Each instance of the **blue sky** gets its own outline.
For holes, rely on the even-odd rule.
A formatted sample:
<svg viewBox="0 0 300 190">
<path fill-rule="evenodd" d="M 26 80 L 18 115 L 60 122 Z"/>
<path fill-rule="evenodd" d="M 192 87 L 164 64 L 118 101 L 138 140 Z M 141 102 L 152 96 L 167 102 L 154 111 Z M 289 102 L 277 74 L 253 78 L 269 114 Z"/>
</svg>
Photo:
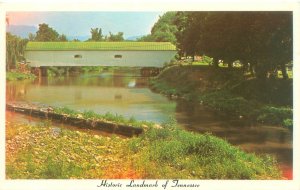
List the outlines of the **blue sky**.
<svg viewBox="0 0 300 190">
<path fill-rule="evenodd" d="M 102 28 L 103 33 L 106 35 L 110 32 L 115 33 L 120 32 L 124 32 L 124 37 L 137 36 L 149 34 L 154 23 L 158 20 L 159 16 L 163 14 L 163 12 L 8 12 L 7 15 L 8 16 L 10 25 L 27 25 L 34 26 L 38 27 L 38 24 L 43 23 L 47 23 L 51 27 L 55 29 L 58 33 L 62 34 L 62 33 L 68 36 L 79 36 L 90 35 L 90 28 Z"/>
</svg>

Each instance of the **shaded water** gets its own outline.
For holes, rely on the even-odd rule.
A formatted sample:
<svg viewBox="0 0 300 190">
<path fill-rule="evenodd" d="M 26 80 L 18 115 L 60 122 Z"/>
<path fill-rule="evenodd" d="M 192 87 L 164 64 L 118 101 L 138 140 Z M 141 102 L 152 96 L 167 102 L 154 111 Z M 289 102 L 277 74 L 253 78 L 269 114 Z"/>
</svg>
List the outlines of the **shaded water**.
<svg viewBox="0 0 300 190">
<path fill-rule="evenodd" d="M 292 135 L 290 131 L 281 127 L 271 126 L 253 126 L 245 125 L 242 120 L 230 120 L 225 117 L 218 116 L 217 114 L 198 104 L 187 102 L 182 100 L 174 101 L 170 100 L 164 96 L 152 92 L 148 87 L 148 78 L 140 77 L 138 73 L 132 72 L 128 73 L 119 71 L 114 73 L 110 72 L 105 72 L 97 74 L 83 74 L 76 77 L 44 78 L 32 82 L 28 81 L 8 82 L 6 89 L 6 97 L 7 101 L 25 101 L 59 107 L 60 106 L 65 106 L 79 111 L 92 110 L 97 113 L 104 114 L 108 112 L 115 114 L 122 115 L 128 119 L 132 116 L 138 120 L 146 120 L 161 123 L 168 121 L 171 117 L 175 118 L 180 125 L 187 130 L 203 133 L 208 132 L 224 139 L 246 151 L 259 153 L 268 153 L 276 156 L 281 166 L 285 170 L 290 170 L 292 167 Z M 23 122 L 29 122 L 29 117 L 11 113 L 6 119 Z M 31 120 L 30 122 L 36 122 Z"/>
</svg>

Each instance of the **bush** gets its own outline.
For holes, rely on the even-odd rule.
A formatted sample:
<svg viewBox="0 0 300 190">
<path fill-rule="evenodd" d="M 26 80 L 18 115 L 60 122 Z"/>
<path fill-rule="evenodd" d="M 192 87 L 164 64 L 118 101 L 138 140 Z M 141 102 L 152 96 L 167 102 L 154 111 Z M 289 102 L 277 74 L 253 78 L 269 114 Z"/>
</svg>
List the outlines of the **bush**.
<svg viewBox="0 0 300 190">
<path fill-rule="evenodd" d="M 291 119 L 285 119 L 283 122 L 283 126 L 291 130 L 293 129 L 293 120 Z"/>
<path fill-rule="evenodd" d="M 26 73 L 12 72 L 7 72 L 6 75 L 6 80 L 9 81 L 21 80 L 30 79 L 35 79 L 36 77 L 36 76 L 30 73 Z"/>
<path fill-rule="evenodd" d="M 280 124 L 284 125 L 284 123 L 285 119 L 287 124 L 289 123 L 287 122 L 293 123 L 289 121 L 290 120 L 292 120 L 293 115 L 293 111 L 291 108 L 287 107 L 278 107 L 266 106 L 261 109 L 259 114 L 257 118 L 258 121 L 263 123 L 272 124 Z M 286 119 L 290 119 L 288 120 Z"/>
<path fill-rule="evenodd" d="M 227 115 L 232 116 L 238 116 L 242 115 L 244 116 L 248 115 L 252 112 L 255 107 L 254 103 L 249 101 L 242 97 L 237 96 L 230 93 L 229 91 L 225 90 L 220 90 L 212 92 L 208 93 L 204 94 L 206 95 L 199 96 L 199 101 L 200 101 L 212 108 L 226 113 Z"/>
</svg>

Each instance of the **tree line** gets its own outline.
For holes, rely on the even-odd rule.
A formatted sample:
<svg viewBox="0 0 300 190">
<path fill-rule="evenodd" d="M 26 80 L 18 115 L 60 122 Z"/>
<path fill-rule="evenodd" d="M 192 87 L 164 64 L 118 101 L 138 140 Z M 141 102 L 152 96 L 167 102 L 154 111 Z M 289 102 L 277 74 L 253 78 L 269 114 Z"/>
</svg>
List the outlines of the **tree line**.
<svg viewBox="0 0 300 190">
<path fill-rule="evenodd" d="M 44 24 L 39 24 L 39 28 L 35 35 L 34 33 L 33 35 L 31 32 L 28 37 L 29 41 L 70 41 L 66 38 L 68 37 L 64 34 L 60 34 L 55 30 L 52 28 L 47 25 L 49 24 L 42 23 Z M 90 32 L 91 34 L 91 38 L 90 38 L 86 41 L 124 41 L 123 32 L 119 32 L 116 34 L 109 32 L 109 35 L 104 36 L 102 33 L 102 29 L 100 28 L 91 28 Z M 79 41 L 78 39 L 74 39 L 73 41 Z"/>
<path fill-rule="evenodd" d="M 37 32 L 35 34 L 31 33 L 27 36 L 29 37 L 24 39 L 12 34 L 8 32 L 6 34 L 6 70 L 8 71 L 16 68 L 16 63 L 24 60 L 23 56 L 26 45 L 28 41 L 55 42 L 64 42 L 69 41 L 66 35 L 64 34 L 59 34 L 55 29 L 51 28 L 48 24 L 42 23 L 43 24 L 39 24 L 39 28 Z M 109 32 L 109 35 L 105 36 L 102 33 L 102 29 L 100 28 L 91 28 L 90 32 L 92 36 L 86 41 L 124 41 L 123 32 L 119 32 L 116 34 Z M 79 41 L 78 39 L 74 39 L 73 41 Z"/>
<path fill-rule="evenodd" d="M 293 55 L 293 17 L 292 12 L 279 11 L 275 12 L 211 12 L 168 12 L 161 16 L 157 22 L 153 26 L 150 34 L 139 39 L 141 41 L 170 41 L 176 45 L 180 56 L 186 56 L 205 55 L 213 58 L 213 64 L 218 67 L 220 59 L 231 67 L 234 61 L 239 61 L 244 67 L 248 67 L 252 74 L 259 78 L 266 78 L 268 73 L 275 72 L 280 69 L 285 79 L 288 78 L 285 64 L 292 63 Z"/>
</svg>

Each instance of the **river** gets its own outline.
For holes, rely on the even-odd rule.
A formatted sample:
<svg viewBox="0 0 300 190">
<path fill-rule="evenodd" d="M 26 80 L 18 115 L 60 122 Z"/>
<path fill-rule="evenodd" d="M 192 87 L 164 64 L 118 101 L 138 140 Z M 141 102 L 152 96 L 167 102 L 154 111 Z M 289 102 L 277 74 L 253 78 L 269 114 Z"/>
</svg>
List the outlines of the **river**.
<svg viewBox="0 0 300 190">
<path fill-rule="evenodd" d="M 86 74 L 82 74 L 77 76 L 61 77 L 53 77 L 38 79 L 34 81 L 12 81 L 7 83 L 6 90 L 6 97 L 7 101 L 22 101 L 48 105 L 57 107 L 64 106 L 80 111 L 91 110 L 102 115 L 108 112 L 115 114 L 122 115 L 127 118 L 133 117 L 138 120 L 146 120 L 158 123 L 163 123 L 175 118 L 180 126 L 187 130 L 201 133 L 208 132 L 222 138 L 248 152 L 253 152 L 257 154 L 261 154 L 268 153 L 276 157 L 287 178 L 291 178 L 292 172 L 292 155 L 293 151 L 292 146 L 292 133 L 288 130 L 279 126 L 256 125 L 251 126 L 238 119 L 233 121 L 221 116 L 199 104 L 183 101 L 185 100 L 171 100 L 164 96 L 153 92 L 148 87 L 148 82 L 149 78 L 139 76 L 138 71 L 134 70 L 130 72 L 120 71 Z M 7 112 L 6 119 L 11 122 L 36 123 L 39 119 L 34 119 L 29 117 L 14 113 Z M 71 128 L 73 126 L 65 126 Z M 59 124 L 60 128 L 63 125 Z"/>
</svg>

